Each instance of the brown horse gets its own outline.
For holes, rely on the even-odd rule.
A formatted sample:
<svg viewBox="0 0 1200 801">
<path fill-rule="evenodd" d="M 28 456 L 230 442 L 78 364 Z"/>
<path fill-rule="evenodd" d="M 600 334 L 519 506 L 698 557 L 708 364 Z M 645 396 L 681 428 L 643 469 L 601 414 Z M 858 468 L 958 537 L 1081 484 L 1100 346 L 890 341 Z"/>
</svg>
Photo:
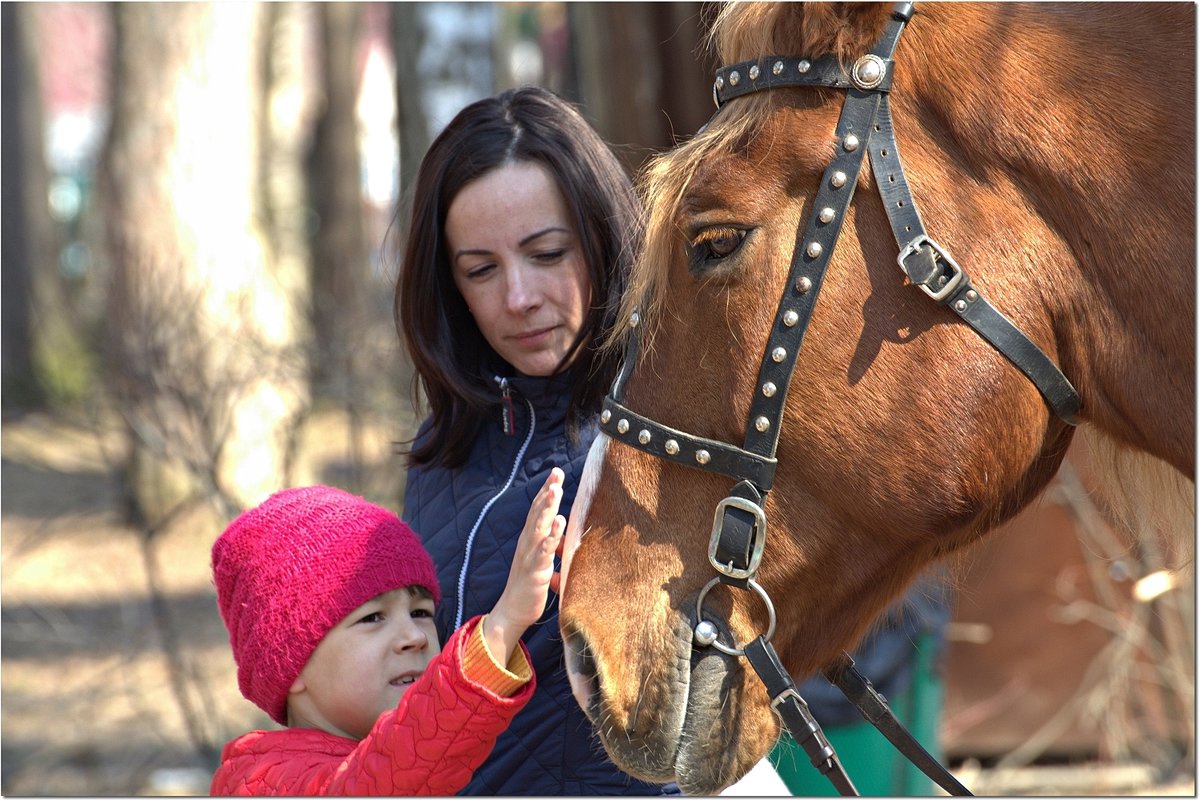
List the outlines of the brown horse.
<svg viewBox="0 0 1200 801">
<path fill-rule="evenodd" d="M 1053 361 L 1079 392 L 1079 422 L 1131 454 L 1148 454 L 1168 465 L 1186 505 L 1194 473 L 1194 260 L 1195 256 L 1194 7 L 1187 4 L 928 4 L 920 6 L 898 42 L 890 101 L 905 171 L 928 230 L 955 258 L 983 294 Z M 906 280 L 871 171 L 862 169 L 782 410 L 774 485 L 764 506 L 769 530 L 757 581 L 779 609 L 772 643 L 793 676 L 812 675 L 855 644 L 880 611 L 926 566 L 973 543 L 1028 504 L 1054 476 L 1075 429 L 1053 413 L 1033 383 L 969 327 Z M 693 645 L 696 599 L 715 573 L 706 556 L 715 505 L 729 493 L 730 479 L 666 461 L 600 436 L 571 519 L 561 621 L 576 698 L 594 719 L 605 748 L 623 769 L 649 780 L 677 780 L 687 793 L 711 794 L 735 781 L 767 752 L 780 730 L 762 685 L 743 659 Z M 846 91 L 803 87 L 771 89 L 728 101 L 698 135 L 655 161 L 642 178 L 648 211 L 647 243 L 625 300 L 625 316 L 639 308 L 645 340 L 624 392 L 627 407 L 676 430 L 739 444 L 796 242 L 836 147 L 835 129 Z M 849 66 L 878 39 L 890 16 L 890 4 L 748 4 L 725 7 L 715 24 L 714 39 L 723 64 L 776 56 L 815 58 L 832 52 Z M 704 597 L 705 613 L 729 645 L 745 644 L 767 628 L 763 599 L 752 593 L 721 586 Z"/>
</svg>

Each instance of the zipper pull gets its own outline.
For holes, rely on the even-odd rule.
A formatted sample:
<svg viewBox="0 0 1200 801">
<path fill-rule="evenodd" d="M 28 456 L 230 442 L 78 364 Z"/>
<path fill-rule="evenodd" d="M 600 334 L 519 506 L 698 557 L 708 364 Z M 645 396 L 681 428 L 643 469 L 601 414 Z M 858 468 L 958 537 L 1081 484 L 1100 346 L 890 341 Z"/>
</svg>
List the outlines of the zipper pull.
<svg viewBox="0 0 1200 801">
<path fill-rule="evenodd" d="M 515 435 L 515 416 L 511 392 L 507 378 L 501 378 L 499 382 L 501 391 L 502 403 L 502 425 L 503 431 L 506 435 L 511 436 Z"/>
</svg>

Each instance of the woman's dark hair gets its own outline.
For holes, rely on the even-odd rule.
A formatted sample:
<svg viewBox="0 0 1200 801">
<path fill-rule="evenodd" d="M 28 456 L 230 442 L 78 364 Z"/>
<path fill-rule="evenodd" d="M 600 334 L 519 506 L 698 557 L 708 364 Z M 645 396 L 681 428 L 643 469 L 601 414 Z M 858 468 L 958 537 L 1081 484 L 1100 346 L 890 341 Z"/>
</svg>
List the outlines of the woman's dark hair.
<svg viewBox="0 0 1200 801">
<path fill-rule="evenodd" d="M 450 204 L 464 186 L 499 166 L 530 161 L 543 166 L 552 174 L 573 218 L 590 279 L 592 301 L 578 338 L 565 359 L 575 358 L 568 370 L 571 398 L 567 430 L 574 436 L 582 419 L 595 413 L 617 370 L 620 354 L 598 348 L 613 326 L 619 302 L 641 236 L 639 202 L 624 168 L 603 140 L 574 107 L 544 88 L 527 86 L 472 103 L 461 110 L 432 143 L 419 168 L 413 192 L 413 202 L 394 299 L 394 317 L 399 336 L 406 345 L 419 383 L 413 386 L 414 402 L 419 404 L 421 388 L 431 410 L 431 431 L 409 451 L 408 464 L 437 464 L 454 467 L 464 464 L 485 416 L 495 412 L 499 399 L 495 385 L 486 378 L 483 365 L 499 360 L 482 335 L 452 279 L 445 240 L 445 223 Z"/>
</svg>

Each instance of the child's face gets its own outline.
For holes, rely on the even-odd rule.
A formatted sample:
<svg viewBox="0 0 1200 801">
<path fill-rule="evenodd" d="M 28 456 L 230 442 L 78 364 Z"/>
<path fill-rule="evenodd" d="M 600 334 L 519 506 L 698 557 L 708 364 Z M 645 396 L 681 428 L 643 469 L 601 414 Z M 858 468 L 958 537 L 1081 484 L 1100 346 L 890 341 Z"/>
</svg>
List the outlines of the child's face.
<svg viewBox="0 0 1200 801">
<path fill-rule="evenodd" d="M 410 684 L 421 675 L 440 648 L 433 618 L 434 602 L 422 592 L 404 587 L 382 594 L 358 607 L 326 634 L 312 654 L 291 690 L 288 703 L 289 726 L 318 728 L 334 734 L 361 739 L 367 735 L 380 714 L 395 707 Z"/>
</svg>

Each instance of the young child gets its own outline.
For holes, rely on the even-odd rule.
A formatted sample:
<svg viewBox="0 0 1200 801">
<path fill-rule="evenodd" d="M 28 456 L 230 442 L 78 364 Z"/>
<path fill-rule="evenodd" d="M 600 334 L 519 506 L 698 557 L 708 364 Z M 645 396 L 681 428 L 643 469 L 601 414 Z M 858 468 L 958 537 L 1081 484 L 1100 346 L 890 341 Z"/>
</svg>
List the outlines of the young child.
<svg viewBox="0 0 1200 801">
<path fill-rule="evenodd" d="M 505 590 L 490 613 L 469 620 L 440 648 L 432 614 L 440 593 L 432 560 L 411 530 L 391 512 L 341 490 L 320 486 L 284 490 L 236 518 L 212 546 L 212 567 L 221 615 L 229 632 L 241 693 L 288 729 L 250 732 L 227 744 L 211 785 L 212 795 L 451 795 L 465 786 L 502 731 L 533 694 L 535 681 L 521 636 L 544 612 L 549 589 L 559 590 L 553 563 L 566 523 L 558 513 L 564 473 L 556 467 L 534 499 L 522 531 Z"/>
</svg>

